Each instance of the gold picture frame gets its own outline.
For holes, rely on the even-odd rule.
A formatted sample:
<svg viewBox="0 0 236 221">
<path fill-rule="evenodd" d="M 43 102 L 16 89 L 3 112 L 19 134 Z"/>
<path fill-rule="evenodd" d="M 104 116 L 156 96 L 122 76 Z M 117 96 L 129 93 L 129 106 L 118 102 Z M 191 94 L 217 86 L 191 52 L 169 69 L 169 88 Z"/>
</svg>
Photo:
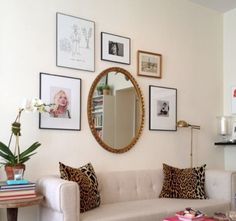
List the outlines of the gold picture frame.
<svg viewBox="0 0 236 221">
<path fill-rule="evenodd" d="M 155 78 L 162 78 L 162 55 L 157 53 L 150 52 L 138 50 L 137 55 L 137 70 L 138 76 L 152 77 Z"/>
</svg>

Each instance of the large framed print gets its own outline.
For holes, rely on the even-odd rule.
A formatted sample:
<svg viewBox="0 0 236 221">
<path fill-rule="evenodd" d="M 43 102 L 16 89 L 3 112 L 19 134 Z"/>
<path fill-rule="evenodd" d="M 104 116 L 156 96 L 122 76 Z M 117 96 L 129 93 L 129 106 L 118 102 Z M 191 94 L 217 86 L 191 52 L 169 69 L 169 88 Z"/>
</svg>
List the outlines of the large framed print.
<svg viewBox="0 0 236 221">
<path fill-rule="evenodd" d="M 101 32 L 101 59 L 106 61 L 110 61 L 118 63 L 127 64 L 129 65 L 130 63 L 130 38 L 125 37 L 108 33 L 105 32 Z"/>
<path fill-rule="evenodd" d="M 56 47 L 57 51 L 56 56 L 56 64 L 57 66 L 83 70 L 94 72 L 95 70 L 95 45 L 94 41 L 95 27 L 95 23 L 92 21 L 60 13 L 57 13 L 57 32 L 56 30 L 57 36 Z"/>
<path fill-rule="evenodd" d="M 151 52 L 141 51 L 139 49 L 137 56 L 138 63 L 137 66 L 138 74 L 139 76 L 143 76 L 157 78 L 162 78 L 162 55 L 160 54 L 155 53 Z"/>
<path fill-rule="evenodd" d="M 177 89 L 173 88 L 163 87 L 150 85 L 149 88 L 149 130 L 170 131 L 176 131 L 177 129 L 176 123 L 177 119 Z"/>
<path fill-rule="evenodd" d="M 47 129 L 70 130 L 81 130 L 81 79 L 77 78 L 70 77 L 50 74 L 46 73 L 40 73 L 40 98 L 46 103 L 54 104 L 50 108 L 49 114 L 39 114 L 39 129 Z"/>
</svg>

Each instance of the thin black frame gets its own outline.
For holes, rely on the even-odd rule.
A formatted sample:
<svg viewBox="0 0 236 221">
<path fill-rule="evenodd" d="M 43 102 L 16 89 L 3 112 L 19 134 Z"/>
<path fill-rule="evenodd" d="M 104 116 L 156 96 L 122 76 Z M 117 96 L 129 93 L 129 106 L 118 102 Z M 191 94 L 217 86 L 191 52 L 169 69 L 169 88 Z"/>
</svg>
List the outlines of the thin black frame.
<svg viewBox="0 0 236 221">
<path fill-rule="evenodd" d="M 129 65 L 131 64 L 131 39 L 127 37 L 122 36 L 109 33 L 105 32 L 101 32 L 101 60 L 108 61 L 116 63 L 124 64 Z M 116 36 L 117 37 L 127 39 L 128 41 L 129 47 L 128 45 L 129 54 L 128 58 L 128 62 L 121 62 L 114 60 L 105 59 L 104 56 L 103 48 L 104 50 L 103 43 L 103 39 L 104 35 Z"/>
<path fill-rule="evenodd" d="M 95 47 L 96 49 L 95 40 L 95 22 L 90 20 L 74 16 L 58 12 L 56 14 L 56 66 L 58 67 L 62 67 L 71 69 L 76 70 L 82 70 L 91 72 L 95 72 Z M 67 66 L 59 65 L 58 62 L 58 15 L 62 15 L 86 21 L 93 23 L 93 41 L 94 47 L 93 51 L 94 49 L 93 58 L 93 69 L 91 70 L 86 69 L 78 68 Z"/>
<path fill-rule="evenodd" d="M 78 129 L 59 128 L 42 127 L 41 124 L 41 113 L 39 113 L 39 129 L 43 129 L 56 130 L 65 130 L 76 131 L 80 131 L 81 129 L 81 112 L 82 96 L 81 94 L 82 90 L 82 80 L 79 78 L 72 77 L 59 75 L 52 74 L 40 72 L 39 79 L 39 96 L 41 100 L 42 98 L 42 75 L 46 75 L 54 77 L 68 78 L 76 80 L 79 80 L 80 89 L 79 87 L 80 94 L 79 109 L 79 120 Z"/>
<path fill-rule="evenodd" d="M 165 87 L 161 86 L 149 85 L 149 130 L 154 131 L 177 131 L 177 123 L 176 125 L 177 119 L 177 89 L 175 88 Z M 160 88 L 168 90 L 174 90 L 175 92 L 175 115 L 174 113 L 175 121 L 175 128 L 173 129 L 165 129 L 151 128 L 151 104 L 152 106 L 151 99 L 151 89 L 155 87 Z"/>
</svg>

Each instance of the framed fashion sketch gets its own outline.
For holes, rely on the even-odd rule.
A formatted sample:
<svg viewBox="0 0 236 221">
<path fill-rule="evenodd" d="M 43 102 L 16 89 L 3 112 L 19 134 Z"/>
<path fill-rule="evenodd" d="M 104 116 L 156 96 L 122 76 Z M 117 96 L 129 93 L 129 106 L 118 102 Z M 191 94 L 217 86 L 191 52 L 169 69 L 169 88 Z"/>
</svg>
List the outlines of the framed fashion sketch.
<svg viewBox="0 0 236 221">
<path fill-rule="evenodd" d="M 47 73 L 40 73 L 40 98 L 46 103 L 51 104 L 50 109 L 48 114 L 39 114 L 39 129 L 48 129 L 71 130 L 81 130 L 81 79 L 77 78 L 49 74 Z"/>
<path fill-rule="evenodd" d="M 56 31 L 57 35 L 56 46 L 56 65 L 62 67 L 84 70 L 94 72 L 95 70 L 95 46 L 94 39 L 95 27 L 95 23 L 92 21 L 80 18 L 73 16 L 67 15 L 60 13 L 56 13 L 56 19 L 57 23 L 56 25 L 57 29 Z"/>
<path fill-rule="evenodd" d="M 137 59 L 138 63 L 137 66 L 138 74 L 139 76 L 143 76 L 157 78 L 162 78 L 162 55 L 160 54 L 150 52 L 142 51 L 139 50 L 137 53 Z"/>
<path fill-rule="evenodd" d="M 127 64 L 129 65 L 130 63 L 130 38 L 125 37 L 112 34 L 104 32 L 102 32 L 101 35 L 101 60 L 110 61 L 118 63 Z"/>
<path fill-rule="evenodd" d="M 173 88 L 163 87 L 151 85 L 149 87 L 149 130 L 171 131 L 176 131 L 177 129 L 176 125 L 177 115 L 177 89 Z"/>
</svg>

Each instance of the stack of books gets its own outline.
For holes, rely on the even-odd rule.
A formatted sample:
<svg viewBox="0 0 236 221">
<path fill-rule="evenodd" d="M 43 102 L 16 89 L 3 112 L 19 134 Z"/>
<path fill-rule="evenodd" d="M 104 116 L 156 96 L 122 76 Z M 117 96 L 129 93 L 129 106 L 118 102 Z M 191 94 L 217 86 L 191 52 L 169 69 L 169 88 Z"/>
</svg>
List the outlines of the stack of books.
<svg viewBox="0 0 236 221">
<path fill-rule="evenodd" d="M 10 181 L 2 182 L 0 182 L 0 201 L 18 199 L 23 199 L 36 197 L 36 184 L 31 182 L 25 181 L 27 180 L 22 180 L 22 182 L 14 182 L 14 180 Z"/>
</svg>

